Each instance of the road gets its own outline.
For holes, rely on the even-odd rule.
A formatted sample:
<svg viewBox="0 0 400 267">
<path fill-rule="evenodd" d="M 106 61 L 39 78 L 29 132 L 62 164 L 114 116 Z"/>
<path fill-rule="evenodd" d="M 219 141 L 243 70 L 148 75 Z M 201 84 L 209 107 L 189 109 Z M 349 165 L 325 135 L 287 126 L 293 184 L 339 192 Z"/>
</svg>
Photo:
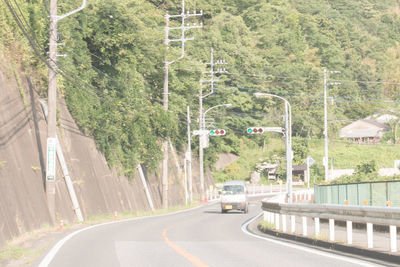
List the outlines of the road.
<svg viewBox="0 0 400 267">
<path fill-rule="evenodd" d="M 242 229 L 242 224 L 261 212 L 260 202 L 252 201 L 248 214 L 232 212 L 221 214 L 218 203 L 175 214 L 144 218 L 118 222 L 95 227 L 82 231 L 66 240 L 58 250 L 53 249 L 53 253 L 48 254 L 49 266 L 63 267 L 116 266 L 246 266 L 297 266 L 325 266 L 373 266 L 368 263 L 328 253 L 293 245 L 282 245 L 282 243 L 258 238 L 245 233 Z"/>
</svg>

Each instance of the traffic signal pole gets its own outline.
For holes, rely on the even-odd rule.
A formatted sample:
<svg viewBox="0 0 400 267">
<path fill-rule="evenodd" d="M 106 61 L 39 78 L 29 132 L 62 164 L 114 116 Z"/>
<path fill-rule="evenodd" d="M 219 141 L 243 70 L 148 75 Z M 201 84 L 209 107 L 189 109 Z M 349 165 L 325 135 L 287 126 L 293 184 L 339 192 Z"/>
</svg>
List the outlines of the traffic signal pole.
<svg viewBox="0 0 400 267">
<path fill-rule="evenodd" d="M 292 163 L 293 157 L 292 144 L 291 111 L 291 107 L 290 102 L 286 99 L 280 96 L 272 94 L 266 93 L 255 93 L 254 95 L 257 97 L 267 96 L 274 97 L 278 98 L 284 101 L 285 105 L 285 134 L 286 156 L 286 165 L 287 193 L 287 197 L 288 203 L 292 203 Z M 274 128 L 278 128 L 276 127 L 271 127 Z M 278 129 L 274 129 L 274 131 L 276 130 Z"/>
</svg>

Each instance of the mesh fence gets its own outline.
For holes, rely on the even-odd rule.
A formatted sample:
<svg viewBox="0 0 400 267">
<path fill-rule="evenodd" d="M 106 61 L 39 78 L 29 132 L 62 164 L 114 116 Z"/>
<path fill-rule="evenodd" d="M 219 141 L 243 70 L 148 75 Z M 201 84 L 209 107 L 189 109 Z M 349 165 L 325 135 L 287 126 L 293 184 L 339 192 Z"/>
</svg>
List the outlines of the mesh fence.
<svg viewBox="0 0 400 267">
<path fill-rule="evenodd" d="M 363 183 L 351 184 L 329 185 L 314 185 L 314 193 L 315 203 L 324 204 L 344 204 L 347 199 L 349 205 L 363 205 L 382 206 L 386 206 L 389 200 L 393 206 L 400 207 L 400 181 L 388 181 L 386 182 L 381 182 Z"/>
</svg>

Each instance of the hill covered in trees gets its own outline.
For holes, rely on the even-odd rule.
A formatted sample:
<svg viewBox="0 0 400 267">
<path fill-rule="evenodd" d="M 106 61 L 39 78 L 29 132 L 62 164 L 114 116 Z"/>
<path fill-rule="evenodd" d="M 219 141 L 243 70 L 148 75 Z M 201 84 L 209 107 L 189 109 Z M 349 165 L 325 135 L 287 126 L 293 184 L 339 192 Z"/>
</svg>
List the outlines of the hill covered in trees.
<svg viewBox="0 0 400 267">
<path fill-rule="evenodd" d="M 186 106 L 191 106 L 193 124 L 198 116 L 198 94 L 201 85 L 205 93 L 210 91 L 209 84 L 199 82 L 208 79 L 204 72 L 209 70 L 205 63 L 210 61 L 210 50 L 214 48 L 214 59 L 225 59 L 227 73 L 218 75 L 214 94 L 204 99 L 205 109 L 223 103 L 232 103 L 232 108 L 216 109 L 208 115 L 212 126 L 227 129 L 228 133 L 224 138 L 212 138 L 206 154 L 208 164 L 215 161 L 217 152 L 239 153 L 241 145 L 264 145 L 266 136 L 246 137 L 245 129 L 250 126 L 283 126 L 283 104 L 275 99 L 254 97 L 253 93 L 261 91 L 286 97 L 292 105 L 293 134 L 301 138 L 321 138 L 323 134 L 323 69 L 341 71 L 329 76 L 328 83 L 340 81 L 340 85 L 328 86 L 330 133 L 335 133 L 343 123 L 370 115 L 375 112 L 385 110 L 395 111 L 400 98 L 399 86 L 400 82 L 400 1 L 390 0 L 230 0 L 224 1 L 186 0 L 186 10 L 203 9 L 203 29 L 187 30 L 186 35 L 195 39 L 186 43 L 185 58 L 170 65 L 169 88 L 169 112 L 162 109 L 163 68 L 165 57 L 171 60 L 179 56 L 180 47 L 172 45 L 167 52 L 164 42 L 165 13 L 179 14 L 182 8 L 179 1 L 142 0 L 108 1 L 90 0 L 84 10 L 59 22 L 59 52 L 68 56 L 59 58 L 59 91 L 66 99 L 70 111 L 85 134 L 93 137 L 111 166 L 122 166 L 126 176 L 132 174 L 138 161 L 154 168 L 162 158 L 161 141 L 169 136 L 176 147 L 182 150 L 186 143 Z M 1 0 L 0 5 L 0 46 L 2 54 L 22 64 L 26 72 L 35 77 L 36 86 L 44 98 L 47 93 L 48 0 L 21 1 Z M 75 0 L 60 0 L 58 13 L 63 14 L 78 6 Z M 180 31 L 170 31 L 170 38 L 180 38 Z M 172 19 L 170 27 L 179 24 Z M 194 150 L 198 140 L 193 141 Z M 189 23 L 200 21 L 194 18 Z"/>
</svg>

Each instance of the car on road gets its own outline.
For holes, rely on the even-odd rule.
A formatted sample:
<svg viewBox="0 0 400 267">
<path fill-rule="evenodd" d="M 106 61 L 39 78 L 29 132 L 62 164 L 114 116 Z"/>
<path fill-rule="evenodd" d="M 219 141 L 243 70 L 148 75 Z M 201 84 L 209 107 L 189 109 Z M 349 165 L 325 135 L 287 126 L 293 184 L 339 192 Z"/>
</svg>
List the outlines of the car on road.
<svg viewBox="0 0 400 267">
<path fill-rule="evenodd" d="M 236 180 L 234 181 L 230 181 L 223 184 L 221 195 L 221 213 L 225 213 L 230 210 L 238 210 L 247 213 L 248 211 L 248 207 L 247 190 L 245 182 L 240 180 Z"/>
</svg>

